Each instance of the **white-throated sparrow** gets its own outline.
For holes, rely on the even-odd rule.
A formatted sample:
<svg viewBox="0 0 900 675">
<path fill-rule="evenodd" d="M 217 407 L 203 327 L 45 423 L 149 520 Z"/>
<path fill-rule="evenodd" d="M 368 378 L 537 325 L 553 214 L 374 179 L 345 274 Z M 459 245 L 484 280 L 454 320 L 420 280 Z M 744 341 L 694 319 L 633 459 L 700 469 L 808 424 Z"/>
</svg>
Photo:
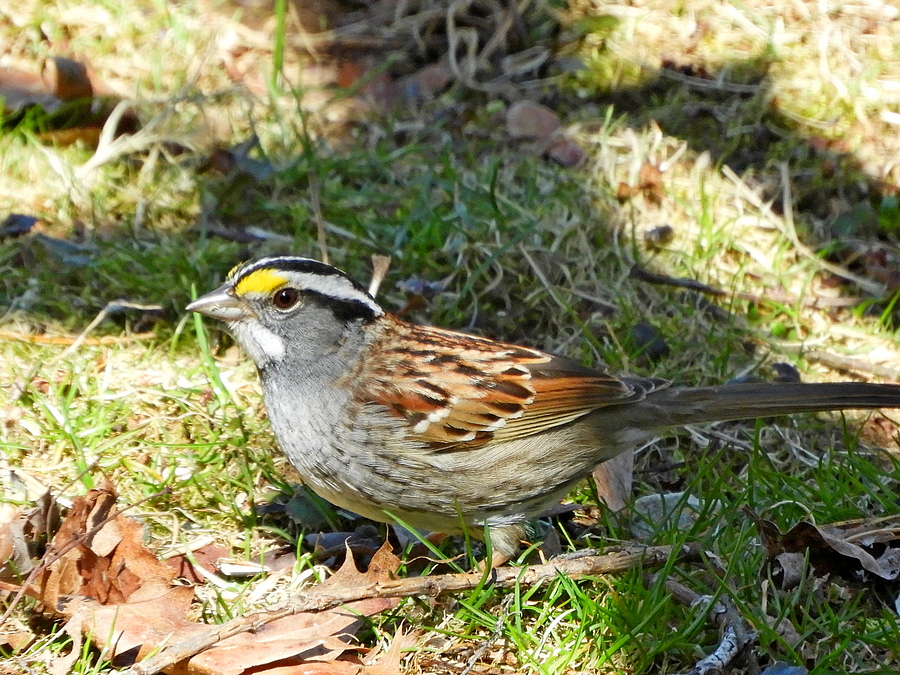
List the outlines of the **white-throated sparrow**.
<svg viewBox="0 0 900 675">
<path fill-rule="evenodd" d="M 457 532 L 466 526 L 477 537 L 486 523 L 490 530 L 496 565 L 515 555 L 524 534 L 523 523 L 555 503 L 596 465 L 668 428 L 694 423 L 842 409 L 900 407 L 900 386 L 862 383 L 756 384 L 678 388 L 663 379 L 615 376 L 545 352 L 442 329 L 406 323 L 385 312 L 363 287 L 333 266 L 301 257 L 272 257 L 235 267 L 221 287 L 191 303 L 187 309 L 224 321 L 258 366 L 269 420 L 282 448 L 311 489 L 332 503 L 378 521 L 390 522 L 393 515 L 412 526 L 440 532 Z"/>
</svg>

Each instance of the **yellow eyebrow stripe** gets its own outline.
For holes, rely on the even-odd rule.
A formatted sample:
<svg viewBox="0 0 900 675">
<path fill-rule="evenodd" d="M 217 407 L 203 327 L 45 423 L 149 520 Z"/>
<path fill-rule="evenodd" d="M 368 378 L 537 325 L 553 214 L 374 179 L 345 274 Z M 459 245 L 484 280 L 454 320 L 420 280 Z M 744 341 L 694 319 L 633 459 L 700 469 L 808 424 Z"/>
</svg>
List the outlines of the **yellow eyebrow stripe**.
<svg viewBox="0 0 900 675">
<path fill-rule="evenodd" d="M 287 278 L 278 273 L 268 269 L 259 269 L 249 274 L 240 280 L 235 286 L 235 292 L 239 297 L 249 293 L 268 294 L 273 292 L 283 286 L 288 282 Z"/>
</svg>

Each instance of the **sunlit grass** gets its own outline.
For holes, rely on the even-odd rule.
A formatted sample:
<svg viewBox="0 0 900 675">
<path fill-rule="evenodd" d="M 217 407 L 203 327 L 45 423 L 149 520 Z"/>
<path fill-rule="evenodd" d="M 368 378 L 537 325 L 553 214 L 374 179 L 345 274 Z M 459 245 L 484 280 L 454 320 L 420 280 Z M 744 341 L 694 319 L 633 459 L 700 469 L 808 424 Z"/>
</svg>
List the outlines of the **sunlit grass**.
<svg viewBox="0 0 900 675">
<path fill-rule="evenodd" d="M 562 170 L 505 137 L 502 100 L 483 101 L 457 89 L 396 121 L 373 114 L 357 123 L 327 128 L 288 94 L 253 97 L 227 79 L 203 15 L 189 3 L 157 3 L 151 8 L 98 2 L 87 15 L 79 3 L 23 6 L 24 30 L 5 20 L 0 27 L 18 58 L 46 57 L 65 35 L 109 82 L 135 94 L 141 121 L 164 120 L 165 141 L 102 166 L 89 184 L 70 182 L 93 152 L 83 145 L 56 147 L 39 141 L 37 124 L 0 134 L 0 212 L 39 216 L 41 234 L 0 241 L 0 350 L 0 383 L 9 400 L 0 430 L 0 458 L 67 498 L 109 479 L 146 524 L 152 546 L 163 549 L 209 535 L 246 560 L 285 543 L 301 545 L 313 531 L 286 517 L 264 517 L 254 507 L 290 490 L 293 477 L 267 426 L 253 369 L 217 327 L 183 317 L 189 299 L 216 286 L 233 265 L 248 257 L 290 252 L 318 257 L 315 188 L 331 261 L 366 282 L 372 253 L 391 254 L 394 262 L 378 299 L 392 312 L 409 301 L 397 281 L 437 282 L 442 290 L 407 318 L 567 353 L 589 364 L 692 383 L 717 383 L 748 374 L 769 378 L 768 363 L 789 360 L 809 380 L 846 377 L 800 357 L 807 346 L 897 364 L 896 310 L 882 297 L 851 308 L 810 307 L 806 300 L 858 291 L 829 285 L 819 260 L 796 249 L 784 214 L 778 164 L 788 162 L 795 181 L 793 221 L 803 241 L 826 240 L 835 202 L 857 200 L 868 169 L 889 155 L 895 135 L 878 114 L 893 96 L 883 82 L 896 80 L 897 46 L 885 43 L 879 31 L 862 32 L 859 73 L 829 50 L 823 63 L 808 17 L 784 21 L 772 7 L 711 2 L 678 9 L 660 1 L 610 22 L 590 22 L 580 52 L 587 68 L 564 82 L 559 107 L 589 159 L 578 169 Z M 372 633 L 388 635 L 409 623 L 424 630 L 414 661 L 447 660 L 537 673 L 686 671 L 718 642 L 719 632 L 703 607 L 680 607 L 664 587 L 670 575 L 700 594 L 727 601 L 760 636 L 759 659 L 853 672 L 898 663 L 896 614 L 876 592 L 811 578 L 784 592 L 761 570 L 764 556 L 747 507 L 785 530 L 803 518 L 822 523 L 897 513 L 897 464 L 857 443 L 858 415 L 700 428 L 683 432 L 642 450 L 635 495 L 683 492 L 678 511 L 691 514 L 681 530 L 670 520 L 646 523 L 650 544 L 699 543 L 706 557 L 698 566 L 670 564 L 652 579 L 638 571 L 599 580 L 557 580 L 535 588 L 500 591 L 491 587 L 431 604 L 411 599 L 373 624 Z M 745 95 L 713 95 L 671 83 L 609 107 L 601 96 L 654 80 L 661 59 L 671 57 L 752 86 L 763 72 L 771 83 Z M 252 582 L 231 582 L 204 595 L 200 614 L 218 622 L 254 607 Z M 634 262 L 670 276 L 690 278 L 737 295 L 713 299 L 636 281 L 628 275 Z M 255 170 L 222 172 L 209 164 L 213 150 L 245 142 L 253 132 L 259 140 L 248 156 Z M 616 199 L 620 184 L 636 185 L 644 164 L 662 167 L 663 199 Z M 635 538 L 626 519 L 603 513 L 588 537 L 571 541 L 576 547 Z M 149 323 L 141 309 L 113 313 L 75 350 L 67 347 L 110 302 L 120 300 L 161 308 Z M 67 642 L 56 633 L 8 661 L 47 663 Z M 670 351 L 649 359 L 632 333 L 638 321 L 653 326 Z M 220 226 L 261 229 L 269 238 L 249 243 L 226 241 L 212 233 Z M 643 233 L 662 224 L 673 227 L 673 241 L 658 249 L 646 244 Z M 810 146 L 815 136 L 846 142 L 848 153 L 835 158 Z M 87 647 L 76 672 L 109 672 L 109 666 Z M 301 553 L 296 573 L 310 574 L 314 559 Z M 47 335 L 64 338 L 58 345 L 28 342 Z M 328 519 L 351 529 L 357 524 L 331 512 Z M 572 497 L 590 506 L 589 488 Z M 830 45 L 850 44 L 838 29 Z M 22 504 L 37 496 L 3 495 Z"/>
</svg>

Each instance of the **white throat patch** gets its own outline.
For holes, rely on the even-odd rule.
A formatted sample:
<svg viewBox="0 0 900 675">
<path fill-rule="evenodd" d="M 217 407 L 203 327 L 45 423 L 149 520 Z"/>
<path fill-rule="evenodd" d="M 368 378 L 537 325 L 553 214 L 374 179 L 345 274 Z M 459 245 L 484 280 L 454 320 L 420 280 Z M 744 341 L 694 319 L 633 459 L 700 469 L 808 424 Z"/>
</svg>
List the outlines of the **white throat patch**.
<svg viewBox="0 0 900 675">
<path fill-rule="evenodd" d="M 236 339 L 260 369 L 266 366 L 280 361 L 285 357 L 286 349 L 284 341 L 277 335 L 256 321 L 239 321 L 232 323 L 230 327 Z"/>
</svg>

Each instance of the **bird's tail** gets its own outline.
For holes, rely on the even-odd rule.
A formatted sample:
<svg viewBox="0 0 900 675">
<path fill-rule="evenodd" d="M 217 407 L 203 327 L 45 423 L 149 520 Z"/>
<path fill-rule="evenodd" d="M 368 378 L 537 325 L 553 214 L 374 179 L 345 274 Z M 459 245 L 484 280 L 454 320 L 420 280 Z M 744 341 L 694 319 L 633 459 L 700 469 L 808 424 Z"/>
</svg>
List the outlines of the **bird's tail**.
<svg viewBox="0 0 900 675">
<path fill-rule="evenodd" d="M 675 387 L 653 391 L 636 406 L 643 409 L 634 411 L 647 421 L 657 418 L 657 429 L 705 422 L 750 419 L 806 412 L 819 412 L 858 409 L 900 408 L 900 385 L 843 382 L 839 383 L 793 383 L 747 384 L 686 388 Z"/>
</svg>

